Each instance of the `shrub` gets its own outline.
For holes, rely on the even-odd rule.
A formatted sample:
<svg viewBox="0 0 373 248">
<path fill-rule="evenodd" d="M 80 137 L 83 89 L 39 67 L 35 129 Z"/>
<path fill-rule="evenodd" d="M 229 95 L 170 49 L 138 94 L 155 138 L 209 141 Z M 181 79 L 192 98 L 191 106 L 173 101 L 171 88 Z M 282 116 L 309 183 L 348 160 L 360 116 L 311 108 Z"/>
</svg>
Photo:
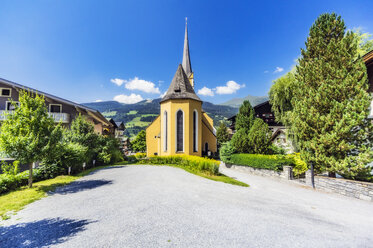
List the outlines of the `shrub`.
<svg viewBox="0 0 373 248">
<path fill-rule="evenodd" d="M 290 158 L 286 158 L 285 156 L 277 155 L 271 155 L 251 154 L 233 154 L 230 160 L 232 164 L 248 166 L 261 169 L 265 169 L 277 171 L 281 171 L 283 166 L 287 165 L 292 166 L 294 165 L 294 160 Z"/>
<path fill-rule="evenodd" d="M 129 155 L 131 156 L 127 156 L 126 159 L 129 163 L 134 163 L 138 162 L 138 161 L 135 155 Z"/>
<path fill-rule="evenodd" d="M 14 190 L 22 186 L 26 186 L 28 184 L 29 172 L 30 171 L 24 171 L 24 172 L 16 174 L 17 175 L 4 174 L 0 174 L 0 194 L 2 194 L 12 190 Z M 41 178 L 37 175 L 38 171 L 38 169 L 34 169 L 33 172 L 34 182 L 39 181 L 44 179 L 42 178 Z"/>
<path fill-rule="evenodd" d="M 286 158 L 292 159 L 294 163 L 293 170 L 294 176 L 299 176 L 306 172 L 308 169 L 307 163 L 301 159 L 300 153 L 296 153 L 292 154 L 286 155 Z"/>
<path fill-rule="evenodd" d="M 185 155 L 172 155 L 170 156 L 153 156 L 143 161 L 143 163 L 159 164 L 170 165 L 176 165 L 180 166 L 185 167 L 193 171 L 200 172 L 206 172 L 213 175 L 217 175 L 219 170 L 219 161 L 207 158 L 197 156 Z"/>
<path fill-rule="evenodd" d="M 225 162 L 227 163 L 231 163 L 230 162 L 231 157 L 234 152 L 234 148 L 230 142 L 226 142 L 228 143 L 224 143 L 220 150 L 220 159 Z"/>
<path fill-rule="evenodd" d="M 271 144 L 268 149 L 269 149 L 268 154 L 273 154 L 284 155 L 286 154 L 286 150 L 282 147 L 278 146 L 274 144 Z"/>
<path fill-rule="evenodd" d="M 1 163 L 1 169 L 4 174 L 13 175 L 15 175 L 19 173 L 19 166 L 20 162 L 16 160 L 12 163 L 10 163 L 3 161 Z"/>
<path fill-rule="evenodd" d="M 115 163 L 123 161 L 123 155 L 121 151 L 119 149 L 119 144 L 118 140 L 112 137 L 106 136 L 99 136 L 99 146 L 97 149 L 98 152 L 97 157 L 98 163 L 103 164 Z"/>
<path fill-rule="evenodd" d="M 43 165 L 37 168 L 34 173 L 36 179 L 34 180 L 38 180 L 51 179 L 60 175 L 64 174 L 66 170 L 62 167 L 56 164 L 43 164 Z"/>
<path fill-rule="evenodd" d="M 146 157 L 146 153 L 136 153 L 135 155 L 136 159 L 145 158 Z"/>
</svg>

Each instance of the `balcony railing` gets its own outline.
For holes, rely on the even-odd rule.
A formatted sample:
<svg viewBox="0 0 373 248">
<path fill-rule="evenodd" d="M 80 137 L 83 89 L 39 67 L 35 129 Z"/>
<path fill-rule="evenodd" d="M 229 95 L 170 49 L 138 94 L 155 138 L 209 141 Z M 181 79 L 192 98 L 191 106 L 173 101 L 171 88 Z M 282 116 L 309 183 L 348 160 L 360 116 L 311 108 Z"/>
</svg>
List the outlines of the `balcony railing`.
<svg viewBox="0 0 373 248">
<path fill-rule="evenodd" d="M 56 113 L 48 112 L 49 116 L 53 118 L 55 122 L 69 123 L 70 119 L 70 114 L 66 113 Z M 14 111 L 0 110 L 0 121 L 2 121 L 6 119 L 6 113 L 10 113 L 10 114 Z"/>
</svg>

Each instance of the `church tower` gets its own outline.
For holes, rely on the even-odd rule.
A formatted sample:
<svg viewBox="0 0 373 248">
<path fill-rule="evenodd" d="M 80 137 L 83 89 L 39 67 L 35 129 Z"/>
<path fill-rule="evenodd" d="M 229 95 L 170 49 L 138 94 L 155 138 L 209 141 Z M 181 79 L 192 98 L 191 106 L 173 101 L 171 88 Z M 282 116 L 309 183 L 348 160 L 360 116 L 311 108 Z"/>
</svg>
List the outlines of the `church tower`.
<svg viewBox="0 0 373 248">
<path fill-rule="evenodd" d="M 187 24 L 187 17 L 186 20 L 185 32 L 184 43 L 184 48 L 183 53 L 182 66 L 193 88 L 194 88 L 194 74 L 192 70 L 190 58 L 189 47 L 188 33 Z"/>
<path fill-rule="evenodd" d="M 194 90 L 194 79 L 190 59 L 187 26 L 185 32 L 184 46 L 182 64 L 179 65 L 168 89 L 166 93 L 160 101 L 160 114 L 149 126 L 146 131 L 147 156 L 151 156 L 158 155 L 162 156 L 167 155 L 192 155 L 199 156 L 206 155 L 217 152 L 217 145 L 215 131 L 213 125 L 213 121 L 202 109 L 202 101 L 197 95 Z"/>
</svg>

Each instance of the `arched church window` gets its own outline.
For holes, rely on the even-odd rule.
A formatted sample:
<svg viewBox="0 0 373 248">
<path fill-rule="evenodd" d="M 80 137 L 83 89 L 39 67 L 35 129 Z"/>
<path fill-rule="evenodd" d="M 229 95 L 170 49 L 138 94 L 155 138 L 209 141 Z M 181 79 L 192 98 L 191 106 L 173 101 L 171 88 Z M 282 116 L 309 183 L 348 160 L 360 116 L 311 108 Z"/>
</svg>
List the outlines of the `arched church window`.
<svg viewBox="0 0 373 248">
<path fill-rule="evenodd" d="M 163 123 L 165 124 L 163 124 L 164 128 L 164 151 L 167 151 L 168 147 L 168 115 L 166 110 L 164 113 Z"/>
<path fill-rule="evenodd" d="M 182 110 L 178 110 L 176 116 L 176 144 L 177 142 L 176 151 L 178 152 L 182 152 L 183 150 L 183 142 L 184 142 L 183 138 L 184 132 L 183 116 L 183 112 Z"/>
<path fill-rule="evenodd" d="M 193 113 L 193 152 L 197 152 L 198 150 L 198 114 L 197 110 L 194 110 Z"/>
</svg>

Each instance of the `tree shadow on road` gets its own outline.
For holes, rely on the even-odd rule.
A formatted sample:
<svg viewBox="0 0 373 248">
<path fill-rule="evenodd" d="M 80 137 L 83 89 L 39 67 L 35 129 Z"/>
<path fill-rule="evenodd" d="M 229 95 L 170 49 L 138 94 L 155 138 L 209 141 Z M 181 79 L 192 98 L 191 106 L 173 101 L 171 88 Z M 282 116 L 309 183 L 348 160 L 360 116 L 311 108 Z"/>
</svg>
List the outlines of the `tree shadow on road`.
<svg viewBox="0 0 373 248">
<path fill-rule="evenodd" d="M 82 191 L 93 189 L 101 186 L 113 184 L 111 180 L 106 180 L 100 179 L 102 180 L 83 180 L 75 181 L 63 187 L 58 187 L 55 191 L 49 192 L 50 195 L 59 194 L 65 194 L 76 193 Z"/>
<path fill-rule="evenodd" d="M 85 230 L 85 226 L 96 221 L 82 220 L 77 220 L 56 218 L 54 219 L 46 219 L 38 221 L 26 223 L 22 223 L 14 225 L 8 226 L 0 226 L 0 247 L 43 247 L 61 243 L 65 242 L 68 238 L 73 236 L 80 232 Z"/>
</svg>

